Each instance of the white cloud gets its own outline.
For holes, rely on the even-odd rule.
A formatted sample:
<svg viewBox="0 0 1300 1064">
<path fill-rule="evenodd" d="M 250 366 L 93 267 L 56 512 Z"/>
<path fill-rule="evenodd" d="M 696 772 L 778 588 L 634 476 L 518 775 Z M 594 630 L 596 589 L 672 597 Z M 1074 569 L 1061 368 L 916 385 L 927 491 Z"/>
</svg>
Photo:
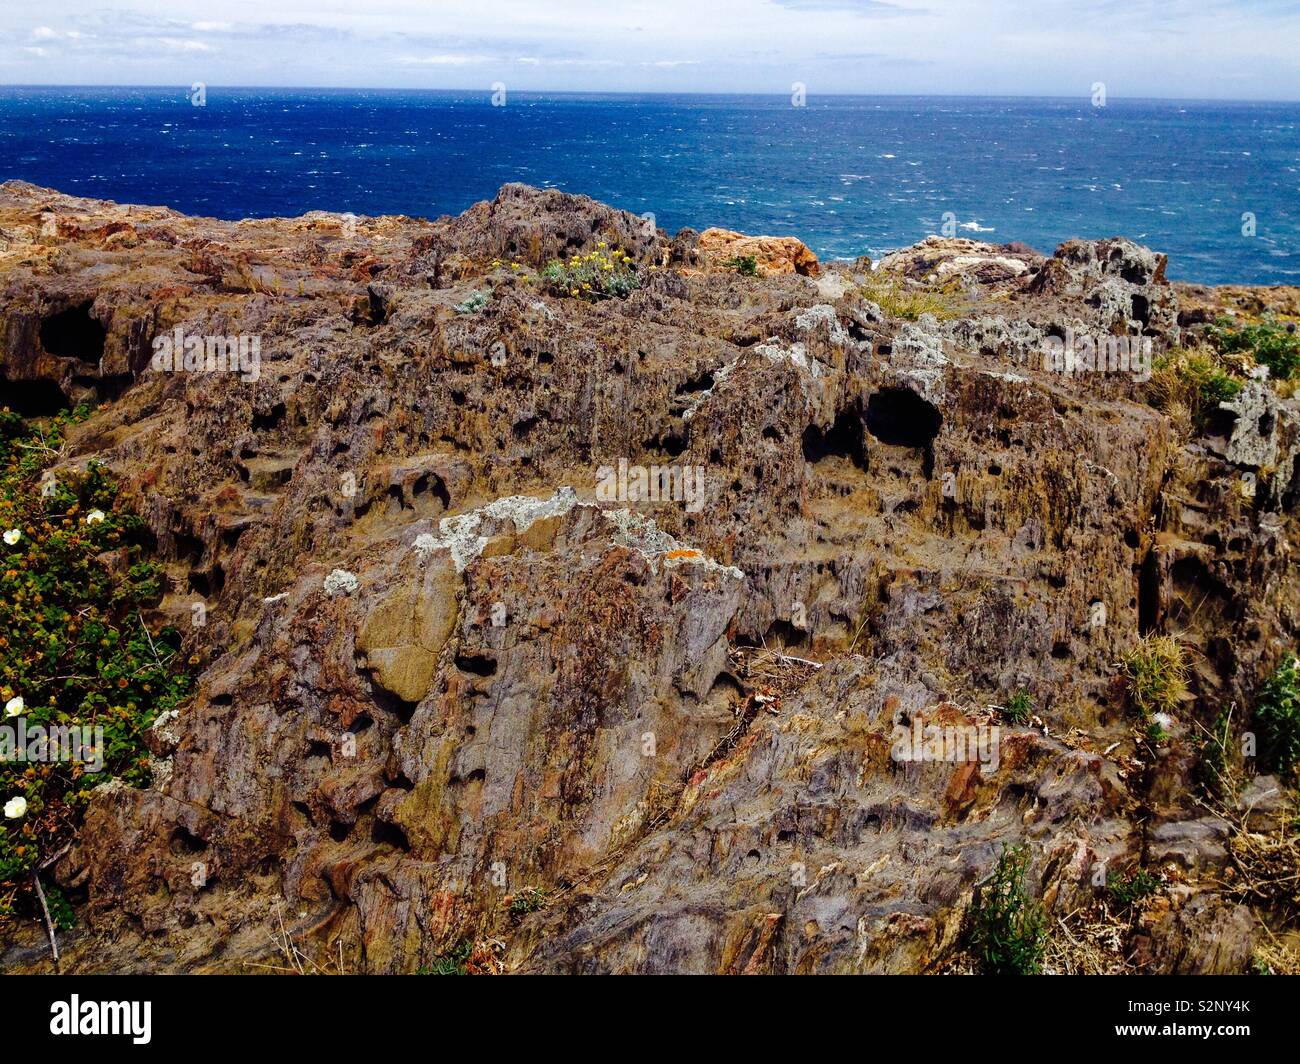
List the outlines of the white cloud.
<svg viewBox="0 0 1300 1064">
<path fill-rule="evenodd" d="M 409 56 L 400 58 L 399 62 L 409 65 L 442 66 L 462 66 L 480 64 L 498 61 L 495 57 L 482 55 L 442 54 L 426 56 Z"/>
<path fill-rule="evenodd" d="M 1300 100 L 1300 68 L 1294 46 L 1300 35 L 1300 4 L 1290 0 L 1035 0 L 661 0 L 438 0 L 369 0 L 365 5 L 319 0 L 225 0 L 217 17 L 209 0 L 111 0 L 112 8 L 87 11 L 84 0 L 43 0 L 38 14 L 13 3 L 0 8 L 0 35 L 43 49 L 40 76 L 56 83 L 127 83 L 188 84 L 198 75 L 211 84 L 474 88 L 488 75 L 514 74 L 522 89 L 552 89 L 788 92 L 791 81 L 805 82 L 810 95 L 843 92 L 1088 95 L 1092 82 L 1105 81 L 1112 96 L 1257 96 Z M 1251 73 L 1250 82 L 1228 80 L 1227 71 Z"/>
</svg>

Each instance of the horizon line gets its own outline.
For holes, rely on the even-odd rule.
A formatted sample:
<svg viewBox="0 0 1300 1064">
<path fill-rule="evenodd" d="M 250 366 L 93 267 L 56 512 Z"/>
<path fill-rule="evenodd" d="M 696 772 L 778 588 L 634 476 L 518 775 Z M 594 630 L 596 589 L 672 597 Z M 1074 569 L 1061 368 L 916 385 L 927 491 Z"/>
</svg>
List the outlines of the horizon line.
<svg viewBox="0 0 1300 1064">
<path fill-rule="evenodd" d="M 744 97 L 786 99 L 791 95 L 787 92 L 709 90 L 678 91 L 622 89 L 521 89 L 506 89 L 510 95 L 552 96 Z M 448 88 L 421 86 L 286 85 L 243 85 L 202 82 L 207 90 L 214 88 L 236 91 L 299 91 L 454 94 L 468 96 L 492 94 L 492 88 Z M 988 94 L 955 92 L 939 93 L 836 92 L 807 92 L 808 98 L 865 99 L 969 99 L 994 100 L 1090 100 L 1090 94 Z M 44 82 L 0 83 L 0 91 L 30 89 L 74 89 L 119 90 L 153 89 L 188 92 L 192 86 L 175 83 L 141 83 L 125 84 Z M 1107 106 L 1112 102 L 1208 103 L 1264 104 L 1300 104 L 1300 99 L 1225 97 L 1122 96 L 1107 92 Z"/>
</svg>

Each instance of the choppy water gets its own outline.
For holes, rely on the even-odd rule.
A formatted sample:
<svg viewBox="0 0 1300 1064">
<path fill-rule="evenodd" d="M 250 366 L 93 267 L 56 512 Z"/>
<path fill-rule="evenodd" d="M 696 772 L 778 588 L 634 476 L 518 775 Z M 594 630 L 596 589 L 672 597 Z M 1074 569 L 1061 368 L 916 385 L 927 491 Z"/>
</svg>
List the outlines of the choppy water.
<svg viewBox="0 0 1300 1064">
<path fill-rule="evenodd" d="M 948 211 L 962 235 L 999 242 L 1020 240 L 1048 253 L 1065 238 L 1125 235 L 1169 254 L 1171 277 L 1215 283 L 1300 283 L 1300 104 L 1212 103 L 1114 100 L 1097 109 L 1087 100 L 811 96 L 802 109 L 779 97 L 512 94 L 501 108 L 492 106 L 487 92 L 207 89 L 206 107 L 191 106 L 188 90 L 0 87 L 0 178 L 21 178 L 76 194 L 155 204 L 222 218 L 298 214 L 309 209 L 432 216 L 457 212 L 513 180 L 584 193 L 638 213 L 650 211 L 670 232 L 685 225 L 798 235 L 822 257 L 872 256 L 940 231 Z M 1244 213 L 1255 215 L 1256 236 L 1243 235 Z"/>
</svg>

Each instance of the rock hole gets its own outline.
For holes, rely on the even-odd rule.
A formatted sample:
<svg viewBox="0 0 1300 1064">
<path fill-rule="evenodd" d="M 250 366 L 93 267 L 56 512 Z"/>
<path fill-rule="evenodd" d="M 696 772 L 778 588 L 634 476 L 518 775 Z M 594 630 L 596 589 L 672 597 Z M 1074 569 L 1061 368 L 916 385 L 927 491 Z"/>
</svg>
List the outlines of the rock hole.
<svg viewBox="0 0 1300 1064">
<path fill-rule="evenodd" d="M 10 381 L 7 377 L 0 375 L 0 405 L 7 406 L 14 412 L 25 418 L 49 417 L 70 408 L 70 403 L 60 387 L 52 381 L 43 379 Z"/>
<path fill-rule="evenodd" d="M 376 819 L 373 823 L 371 830 L 371 841 L 380 845 L 387 844 L 403 852 L 410 852 L 411 848 L 410 842 L 402 829 L 396 825 Z"/>
<path fill-rule="evenodd" d="M 883 443 L 921 449 L 928 448 L 939 433 L 943 419 L 937 408 L 907 388 L 887 388 L 874 393 L 868 401 L 866 420 L 868 431 Z"/>
<path fill-rule="evenodd" d="M 829 430 L 824 431 L 815 425 L 809 425 L 802 435 L 802 447 L 805 460 L 815 464 L 829 457 L 840 456 L 849 459 L 858 470 L 867 471 L 867 459 L 862 420 L 858 413 L 850 408 L 838 413 Z"/>
<path fill-rule="evenodd" d="M 60 357 L 73 357 L 90 364 L 98 364 L 104 353 L 106 330 L 91 314 L 92 302 L 87 302 L 57 313 L 43 319 L 40 328 L 40 341 L 43 348 L 49 354 Z"/>
<path fill-rule="evenodd" d="M 457 669 L 477 676 L 486 677 L 495 674 L 497 667 L 497 663 L 495 659 L 485 655 L 470 654 L 468 655 L 458 655 L 454 662 Z"/>
<path fill-rule="evenodd" d="M 251 427 L 255 431 L 269 431 L 275 429 L 282 421 L 286 413 L 285 404 L 279 403 L 274 405 L 267 414 L 254 414 Z"/>
<path fill-rule="evenodd" d="M 206 848 L 206 844 L 200 839 L 183 826 L 179 825 L 172 831 L 169 841 L 169 848 L 171 853 L 176 856 L 192 856 L 203 852 Z"/>
<path fill-rule="evenodd" d="M 439 500 L 444 510 L 450 507 L 450 493 L 443 480 L 436 475 L 427 473 L 420 476 L 415 482 L 412 489 L 413 498 L 417 500 L 430 493 Z"/>
</svg>

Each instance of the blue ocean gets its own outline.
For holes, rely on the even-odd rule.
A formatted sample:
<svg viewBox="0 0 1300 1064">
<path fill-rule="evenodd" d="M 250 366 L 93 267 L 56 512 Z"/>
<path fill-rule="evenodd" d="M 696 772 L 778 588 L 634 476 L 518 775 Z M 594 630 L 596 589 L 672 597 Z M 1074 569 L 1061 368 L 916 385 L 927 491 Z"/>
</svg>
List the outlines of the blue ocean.
<svg viewBox="0 0 1300 1064">
<path fill-rule="evenodd" d="M 1112 100 L 1097 108 L 1087 99 L 809 96 L 801 108 L 786 97 L 656 95 L 510 94 L 499 107 L 483 92 L 240 89 L 208 88 L 204 107 L 191 104 L 189 89 L 0 88 L 0 179 L 19 178 L 74 194 L 169 206 L 190 213 L 227 218 L 298 214 L 311 209 L 429 216 L 458 212 L 512 180 L 584 193 L 636 213 L 651 212 L 666 230 L 717 225 L 752 233 L 797 234 L 822 258 L 874 257 L 956 224 L 957 234 L 997 242 L 1020 241 L 1048 253 L 1066 238 L 1125 235 L 1169 254 L 1171 278 L 1212 283 L 1300 283 L 1300 104 Z"/>
</svg>

